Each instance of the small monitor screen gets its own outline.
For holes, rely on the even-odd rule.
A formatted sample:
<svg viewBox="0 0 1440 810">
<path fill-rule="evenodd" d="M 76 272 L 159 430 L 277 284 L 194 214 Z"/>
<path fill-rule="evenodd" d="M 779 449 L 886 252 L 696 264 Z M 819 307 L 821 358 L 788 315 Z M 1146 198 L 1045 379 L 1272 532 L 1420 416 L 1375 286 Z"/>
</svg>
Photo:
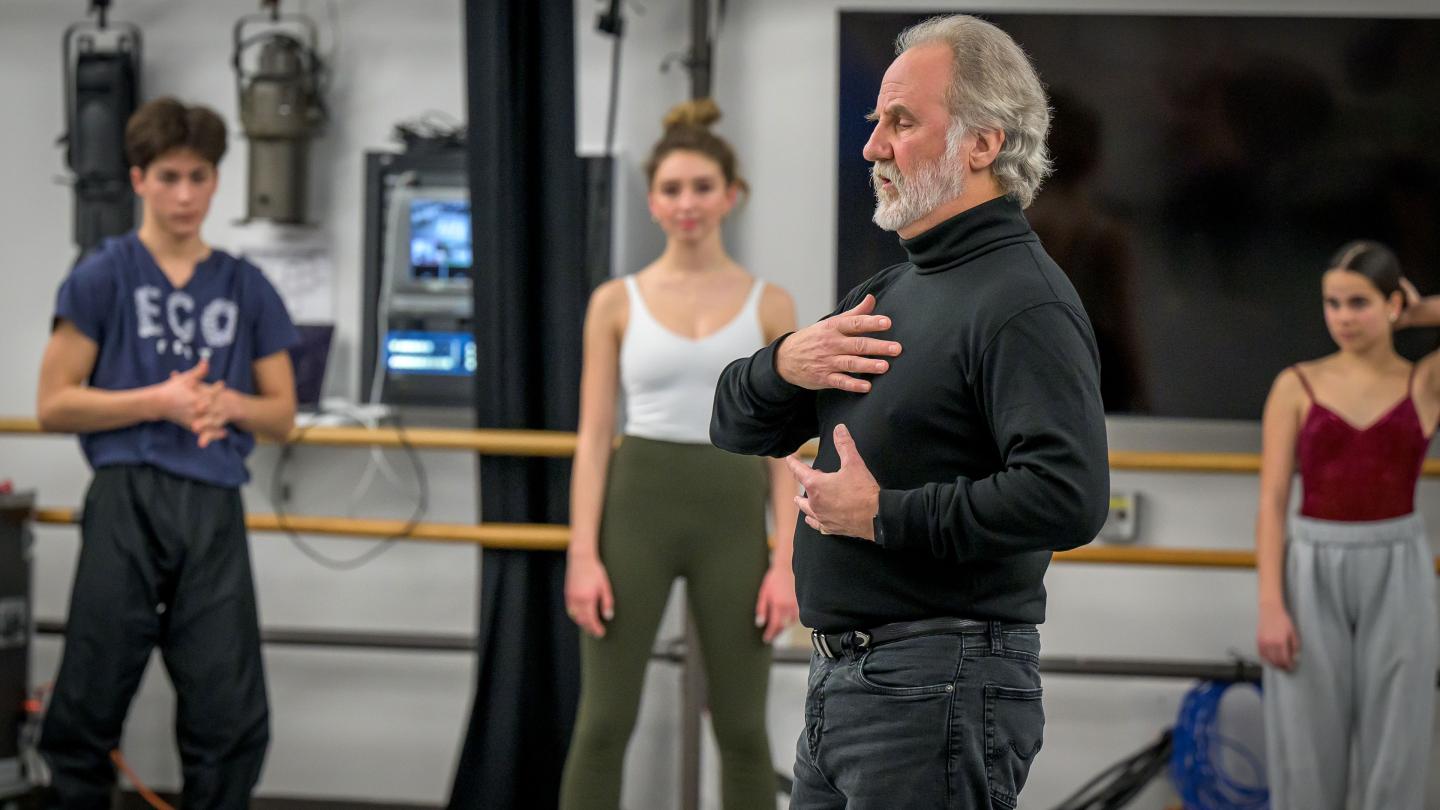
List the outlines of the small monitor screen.
<svg viewBox="0 0 1440 810">
<path fill-rule="evenodd" d="M 472 278 L 472 261 L 471 222 L 468 201 L 416 198 L 410 202 L 410 259 L 411 275 L 414 280 L 424 282 L 463 282 Z"/>
<path fill-rule="evenodd" d="M 387 373 L 398 375 L 461 376 L 474 375 L 477 363 L 476 347 L 472 334 L 464 332 L 415 331 L 390 331 L 386 337 L 384 345 Z"/>
</svg>

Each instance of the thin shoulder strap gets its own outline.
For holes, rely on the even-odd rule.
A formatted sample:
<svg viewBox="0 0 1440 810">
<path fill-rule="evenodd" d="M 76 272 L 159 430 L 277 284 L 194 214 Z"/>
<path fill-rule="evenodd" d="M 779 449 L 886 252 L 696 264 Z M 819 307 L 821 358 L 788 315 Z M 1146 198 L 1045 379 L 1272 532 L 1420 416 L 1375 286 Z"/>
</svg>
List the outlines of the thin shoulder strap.
<svg viewBox="0 0 1440 810">
<path fill-rule="evenodd" d="M 1307 395 L 1313 402 L 1315 398 L 1313 391 L 1306 377 L 1300 369 L 1298 364 L 1291 367 L 1294 372 L 1301 383 Z"/>
<path fill-rule="evenodd" d="M 748 295 L 744 306 L 748 309 L 757 308 L 766 284 L 767 283 L 757 277 L 752 284 L 752 288 Z"/>
<path fill-rule="evenodd" d="M 647 320 L 651 318 L 634 274 L 623 275 L 632 320 L 637 314 L 642 318 Z"/>
</svg>

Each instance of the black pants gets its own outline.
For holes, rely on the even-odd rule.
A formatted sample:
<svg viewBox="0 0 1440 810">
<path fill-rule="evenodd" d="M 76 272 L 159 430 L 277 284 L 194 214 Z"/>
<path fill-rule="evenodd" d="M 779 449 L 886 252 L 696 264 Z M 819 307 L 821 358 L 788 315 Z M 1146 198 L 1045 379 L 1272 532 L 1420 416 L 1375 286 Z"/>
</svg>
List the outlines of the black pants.
<svg viewBox="0 0 1440 810">
<path fill-rule="evenodd" d="M 177 695 L 176 733 L 182 762 L 185 808 L 244 808 L 259 777 L 268 740 L 268 714 L 255 599 L 240 492 L 174 476 L 149 466 L 118 466 L 98 469 L 86 496 L 81 529 L 82 542 L 71 600 L 63 656 L 43 728 L 39 749 L 51 768 L 53 797 L 65 808 L 108 808 L 115 775 L 108 754 L 119 745 L 124 719 L 153 649 L 158 645 Z"/>
</svg>

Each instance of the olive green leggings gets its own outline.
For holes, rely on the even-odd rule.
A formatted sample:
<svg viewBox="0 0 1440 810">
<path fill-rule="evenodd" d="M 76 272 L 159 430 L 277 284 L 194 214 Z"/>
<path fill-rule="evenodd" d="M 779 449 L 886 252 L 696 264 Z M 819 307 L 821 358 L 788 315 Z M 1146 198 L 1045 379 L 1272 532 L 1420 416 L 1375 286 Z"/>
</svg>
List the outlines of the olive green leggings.
<svg viewBox="0 0 1440 810">
<path fill-rule="evenodd" d="M 689 607 L 696 623 L 708 682 L 708 703 L 720 756 L 722 805 L 725 810 L 774 810 L 776 785 L 766 729 L 766 700 L 771 654 L 754 622 L 759 586 L 769 563 L 765 529 L 766 469 L 763 459 L 733 455 L 707 445 L 673 443 L 626 436 L 611 460 L 598 547 L 615 595 L 614 617 L 601 640 L 582 635 L 582 688 L 577 723 L 561 782 L 561 810 L 615 810 L 619 807 L 624 754 L 635 723 L 645 672 L 672 583 L 678 577 L 686 578 Z"/>
</svg>

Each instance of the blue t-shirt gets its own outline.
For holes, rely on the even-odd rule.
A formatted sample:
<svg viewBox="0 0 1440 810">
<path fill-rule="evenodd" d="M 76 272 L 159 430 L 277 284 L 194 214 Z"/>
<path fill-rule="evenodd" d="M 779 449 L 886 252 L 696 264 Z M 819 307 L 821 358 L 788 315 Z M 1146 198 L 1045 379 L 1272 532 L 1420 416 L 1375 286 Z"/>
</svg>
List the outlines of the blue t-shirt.
<svg viewBox="0 0 1440 810">
<path fill-rule="evenodd" d="M 222 380 L 235 391 L 254 395 L 253 362 L 294 345 L 299 338 L 279 295 L 255 265 L 215 249 L 197 268 L 185 287 L 176 290 L 134 232 L 106 241 L 76 266 L 58 290 L 55 316 L 69 321 L 98 345 L 98 356 L 88 384 L 96 389 L 127 390 L 164 382 L 173 371 L 190 370 L 203 356 L 209 359 L 207 382 Z M 255 444 L 253 436 L 235 425 L 227 425 L 227 437 L 200 449 L 195 433 L 168 421 L 150 421 L 124 428 L 80 435 L 81 445 L 92 468 L 124 464 L 149 464 L 181 477 L 234 488 L 249 480 L 244 460 Z"/>
</svg>

